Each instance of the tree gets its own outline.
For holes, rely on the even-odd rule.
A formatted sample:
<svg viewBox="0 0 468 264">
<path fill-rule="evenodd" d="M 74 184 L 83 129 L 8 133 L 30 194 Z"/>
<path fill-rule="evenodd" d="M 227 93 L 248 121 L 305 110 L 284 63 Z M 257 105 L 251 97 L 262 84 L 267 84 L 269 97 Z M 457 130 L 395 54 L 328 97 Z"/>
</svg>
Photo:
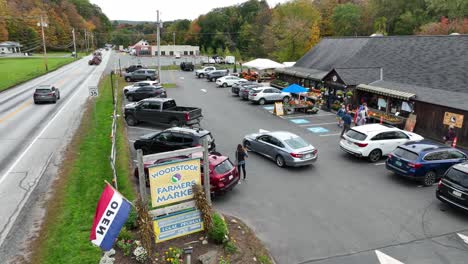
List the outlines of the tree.
<svg viewBox="0 0 468 264">
<path fill-rule="evenodd" d="M 387 35 L 387 18 L 385 17 L 380 17 L 376 19 L 375 18 L 374 25 L 374 33 L 379 33 L 385 35 Z"/>
<path fill-rule="evenodd" d="M 343 36 L 348 36 L 357 35 L 360 23 L 361 15 L 359 6 L 351 3 L 342 4 L 335 7 L 333 11 L 332 20 L 332 27 L 336 35 Z"/>
<path fill-rule="evenodd" d="M 447 17 L 449 19 L 462 19 L 468 16 L 468 0 L 425 0 L 427 4 L 429 10 L 435 13 L 435 15 L 440 17 L 443 16 Z"/>
<path fill-rule="evenodd" d="M 422 26 L 417 34 L 426 35 L 447 35 L 453 33 L 468 34 L 468 18 L 460 19 L 456 19 L 450 20 L 446 17 L 442 17 L 440 22 L 434 22 L 428 23 Z"/>
</svg>

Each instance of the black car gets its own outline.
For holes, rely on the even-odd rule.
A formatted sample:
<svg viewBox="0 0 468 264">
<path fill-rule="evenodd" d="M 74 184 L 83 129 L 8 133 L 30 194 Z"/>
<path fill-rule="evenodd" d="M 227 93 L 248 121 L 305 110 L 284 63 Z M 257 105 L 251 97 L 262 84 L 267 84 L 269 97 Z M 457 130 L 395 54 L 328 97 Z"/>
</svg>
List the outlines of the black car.
<svg viewBox="0 0 468 264">
<path fill-rule="evenodd" d="M 461 163 L 453 166 L 447 171 L 440 181 L 437 188 L 436 193 L 436 197 L 441 201 L 448 204 L 453 206 L 464 210 L 468 213 L 468 163 Z"/>
<path fill-rule="evenodd" d="M 138 64 L 139 65 L 132 65 L 126 68 L 125 70 L 127 73 L 134 72 L 134 71 L 139 69 L 143 69 L 148 68 L 142 65 Z"/>
<path fill-rule="evenodd" d="M 252 86 L 250 85 L 255 85 L 259 86 L 258 84 L 254 82 L 249 81 L 247 82 L 242 82 L 234 83 L 231 88 L 231 92 L 235 95 L 239 96 L 240 89 L 243 87 Z"/>
<path fill-rule="evenodd" d="M 217 79 L 221 77 L 229 75 L 227 70 L 215 70 L 210 72 L 206 75 L 207 80 L 213 82 L 217 80 Z"/>
<path fill-rule="evenodd" d="M 206 130 L 200 129 L 182 128 L 178 127 L 174 127 L 168 129 L 161 132 L 148 134 L 141 137 L 135 141 L 134 146 L 135 149 L 141 149 L 145 155 L 150 154 L 170 151 L 187 148 L 194 147 L 202 145 L 202 138 L 207 137 L 209 145 L 209 151 L 215 151 L 215 141 L 210 132 Z"/>
<path fill-rule="evenodd" d="M 180 65 L 180 69 L 183 71 L 193 71 L 194 69 L 194 64 L 190 62 L 182 62 Z"/>
<path fill-rule="evenodd" d="M 161 98 L 167 98 L 167 94 L 165 90 L 162 86 L 143 86 L 132 91 L 128 91 L 125 95 L 128 100 L 131 101 L 139 101 L 143 99 L 154 97 Z"/>
<path fill-rule="evenodd" d="M 59 89 L 51 85 L 40 85 L 35 91 L 33 97 L 34 103 L 37 104 L 41 102 L 49 102 L 56 103 L 57 100 L 60 99 L 60 94 Z"/>
<path fill-rule="evenodd" d="M 157 74 L 155 69 L 139 69 L 129 73 L 124 74 L 124 79 L 128 82 L 138 81 L 149 80 L 155 81 L 157 78 Z"/>
</svg>

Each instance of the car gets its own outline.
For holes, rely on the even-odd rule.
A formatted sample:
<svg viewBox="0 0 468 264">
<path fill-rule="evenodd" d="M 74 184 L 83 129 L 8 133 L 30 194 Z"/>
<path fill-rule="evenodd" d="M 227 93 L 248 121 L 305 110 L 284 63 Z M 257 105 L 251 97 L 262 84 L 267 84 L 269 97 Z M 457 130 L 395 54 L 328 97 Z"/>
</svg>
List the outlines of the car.
<svg viewBox="0 0 468 264">
<path fill-rule="evenodd" d="M 228 87 L 232 86 L 237 83 L 248 82 L 247 80 L 238 77 L 232 76 L 223 76 L 225 77 L 218 78 L 216 81 L 216 85 L 219 87 Z"/>
<path fill-rule="evenodd" d="M 142 136 L 134 142 L 134 149 L 141 149 L 145 155 L 150 154 L 170 151 L 198 146 L 202 146 L 202 139 L 206 137 L 208 140 L 208 145 L 209 151 L 215 151 L 216 149 L 215 141 L 210 131 L 199 128 L 195 129 L 177 127 L 173 127 L 160 132 L 152 133 Z"/>
<path fill-rule="evenodd" d="M 212 71 L 216 70 L 217 69 L 213 66 L 208 66 L 210 67 L 205 67 L 201 69 L 195 71 L 195 76 L 197 76 L 199 78 L 204 78 L 206 75 L 207 74 Z"/>
<path fill-rule="evenodd" d="M 239 90 L 239 95 L 242 100 L 248 100 L 249 95 L 250 91 L 256 88 L 263 87 L 260 84 L 256 83 L 249 85 L 242 85 L 240 89 Z"/>
<path fill-rule="evenodd" d="M 367 125 L 356 126 L 352 128 L 345 133 L 340 141 L 340 148 L 344 151 L 355 156 L 366 158 L 371 162 L 377 162 L 397 148 L 399 146 L 410 141 L 416 141 L 423 140 L 423 137 L 415 133 L 402 130 L 396 127 L 382 124 L 365 124 Z"/>
<path fill-rule="evenodd" d="M 271 132 L 260 129 L 259 133 L 250 134 L 245 136 L 243 140 L 243 144 L 246 149 L 260 154 L 275 161 L 277 166 L 282 167 L 287 166 L 298 167 L 313 164 L 318 158 L 318 150 L 313 146 L 300 137 L 290 132 L 279 131 Z"/>
<path fill-rule="evenodd" d="M 248 97 L 249 101 L 263 105 L 266 103 L 277 102 L 281 102 L 285 103 L 289 102 L 289 101 L 291 97 L 291 93 L 283 92 L 280 90 L 276 88 L 270 87 L 258 87 L 251 90 L 250 89 L 249 95 Z"/>
<path fill-rule="evenodd" d="M 240 179 L 237 169 L 228 157 L 222 155 L 218 153 L 210 153 L 208 156 L 209 164 L 210 190 L 212 194 L 220 194 L 233 189 L 236 186 Z M 169 158 L 162 159 L 155 161 L 149 161 L 144 164 L 144 168 L 147 186 L 149 186 L 149 174 L 148 167 L 154 164 L 158 164 L 172 162 L 189 159 L 197 157 L 201 158 L 201 176 L 202 183 L 204 178 L 204 169 L 202 153 L 194 153 L 191 157 L 183 155 Z M 134 176 L 138 179 L 139 175 L 138 168 L 135 168 L 134 172 Z"/>
<path fill-rule="evenodd" d="M 467 155 L 456 149 L 439 143 L 427 140 L 423 140 L 416 142 L 408 142 L 398 147 L 392 152 L 388 156 L 386 163 L 386 168 L 400 176 L 420 181 L 426 186 L 430 186 L 433 184 L 453 165 L 467 161 Z"/>
<path fill-rule="evenodd" d="M 161 98 L 167 98 L 167 94 L 165 89 L 161 86 L 144 86 L 128 92 L 127 91 L 126 96 L 127 100 L 131 102 L 135 101 L 139 101 L 143 99 L 154 97 Z"/>
<path fill-rule="evenodd" d="M 124 95 L 127 95 L 125 94 L 129 91 L 137 90 L 135 89 L 145 86 L 155 86 L 159 85 L 159 81 L 140 81 L 124 87 L 123 90 Z"/>
<path fill-rule="evenodd" d="M 226 56 L 225 59 L 225 63 L 228 64 L 235 64 L 235 57 L 233 56 Z"/>
<path fill-rule="evenodd" d="M 56 103 L 60 98 L 60 93 L 59 89 L 51 85 L 41 85 L 36 88 L 34 93 L 33 96 L 34 103 L 36 104 L 44 102 L 49 102 Z"/>
<path fill-rule="evenodd" d="M 240 82 L 234 83 L 231 87 L 231 91 L 234 96 L 240 96 L 240 89 L 245 86 L 253 85 L 257 84 L 257 83 L 249 81 L 245 81 L 247 82 Z M 257 85 L 258 88 L 261 85 Z"/>
<path fill-rule="evenodd" d="M 127 73 L 124 76 L 125 80 L 128 82 L 136 81 L 149 80 L 155 81 L 157 78 L 156 70 L 154 69 L 138 69 L 133 72 Z"/>
<path fill-rule="evenodd" d="M 441 201 L 455 207 L 462 209 L 466 212 L 468 212 L 468 163 L 463 163 L 457 164 L 449 168 L 449 169 L 444 175 L 439 182 L 436 191 L 436 197 Z"/>
<path fill-rule="evenodd" d="M 143 69 L 147 68 L 146 66 L 139 64 L 135 65 L 131 65 L 125 69 L 126 70 L 124 71 L 128 73 L 133 72 L 139 69 Z"/>
<path fill-rule="evenodd" d="M 207 74 L 206 75 L 206 79 L 211 82 L 213 82 L 217 80 L 219 78 L 228 75 L 228 71 L 226 70 L 216 70 L 212 71 Z"/>
<path fill-rule="evenodd" d="M 183 71 L 194 71 L 194 64 L 191 62 L 182 62 L 180 65 L 180 69 Z"/>
<path fill-rule="evenodd" d="M 186 107 L 177 105 L 174 99 L 168 98 L 147 98 L 135 103 L 127 104 L 124 108 L 124 116 L 126 121 L 129 126 L 134 126 L 141 122 L 145 122 L 157 124 L 164 124 L 172 126 L 191 126 L 195 124 L 199 124 L 202 117 L 202 109 L 197 107 Z"/>
</svg>

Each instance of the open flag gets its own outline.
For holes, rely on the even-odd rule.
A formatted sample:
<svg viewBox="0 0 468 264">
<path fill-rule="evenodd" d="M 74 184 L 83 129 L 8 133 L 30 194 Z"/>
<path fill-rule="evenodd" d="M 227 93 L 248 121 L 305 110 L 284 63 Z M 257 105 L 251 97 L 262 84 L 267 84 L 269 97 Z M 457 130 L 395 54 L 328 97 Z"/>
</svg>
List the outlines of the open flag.
<svg viewBox="0 0 468 264">
<path fill-rule="evenodd" d="M 110 250 L 128 216 L 131 209 L 131 205 L 120 193 L 115 190 L 108 184 L 107 184 L 98 202 L 92 227 L 90 237 L 91 242 L 106 251 Z"/>
</svg>

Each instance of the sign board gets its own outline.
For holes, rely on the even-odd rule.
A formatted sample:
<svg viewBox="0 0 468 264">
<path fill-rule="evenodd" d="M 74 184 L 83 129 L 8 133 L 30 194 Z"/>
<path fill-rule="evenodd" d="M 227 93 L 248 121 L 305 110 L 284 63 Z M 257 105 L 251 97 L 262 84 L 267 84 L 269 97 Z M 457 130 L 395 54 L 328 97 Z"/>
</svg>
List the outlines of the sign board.
<svg viewBox="0 0 468 264">
<path fill-rule="evenodd" d="M 204 230 L 201 212 L 198 210 L 194 209 L 190 211 L 161 217 L 157 218 L 153 221 L 153 226 L 155 234 L 155 239 L 157 243 L 165 241 L 172 239 Z"/>
<path fill-rule="evenodd" d="M 413 132 L 415 127 L 416 121 L 416 115 L 414 114 L 410 114 L 406 121 L 405 125 L 404 130 L 411 132 Z"/>
<path fill-rule="evenodd" d="M 98 87 L 96 86 L 89 86 L 89 96 L 93 97 L 97 97 L 99 92 L 98 91 Z"/>
<path fill-rule="evenodd" d="M 458 128 L 462 128 L 464 116 L 463 115 L 447 112 L 445 112 L 443 123 L 445 125 L 453 125 L 453 126 Z"/>
<path fill-rule="evenodd" d="M 152 166 L 148 168 L 149 174 L 150 187 L 152 204 L 153 207 L 157 207 L 187 200 L 193 198 L 192 185 L 198 184 L 201 185 L 200 159 L 196 158 L 197 159 L 178 160 L 178 161 L 159 164 Z"/>
<path fill-rule="evenodd" d="M 191 201 L 188 201 L 160 208 L 149 211 L 150 216 L 152 217 L 156 217 L 175 213 L 175 212 L 184 211 L 191 208 L 195 208 L 196 204 L 194 200 L 189 200 Z"/>
<path fill-rule="evenodd" d="M 275 102 L 274 110 L 274 114 L 276 114 L 276 116 L 283 116 L 284 114 L 283 103 L 281 102 Z"/>
</svg>

